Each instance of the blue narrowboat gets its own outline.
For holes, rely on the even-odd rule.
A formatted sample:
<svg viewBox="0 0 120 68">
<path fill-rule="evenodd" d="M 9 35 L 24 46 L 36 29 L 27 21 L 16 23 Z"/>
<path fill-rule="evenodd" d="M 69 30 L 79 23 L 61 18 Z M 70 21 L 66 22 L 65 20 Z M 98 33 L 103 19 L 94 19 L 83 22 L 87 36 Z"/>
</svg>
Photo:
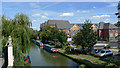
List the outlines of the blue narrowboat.
<svg viewBox="0 0 120 68">
<path fill-rule="evenodd" d="M 58 50 L 53 46 L 46 44 L 42 46 L 44 47 L 43 48 L 49 51 L 53 52 L 57 52 Z"/>
<path fill-rule="evenodd" d="M 37 40 L 37 41 L 33 39 L 31 40 L 37 45 L 41 47 L 43 47 L 43 43 Z"/>
<path fill-rule="evenodd" d="M 38 46 L 43 47 L 43 43 L 37 40 L 36 43 Z"/>
<path fill-rule="evenodd" d="M 31 63 L 31 60 L 29 54 L 28 56 L 28 52 L 26 57 L 25 55 L 25 62 L 30 63 Z"/>
</svg>

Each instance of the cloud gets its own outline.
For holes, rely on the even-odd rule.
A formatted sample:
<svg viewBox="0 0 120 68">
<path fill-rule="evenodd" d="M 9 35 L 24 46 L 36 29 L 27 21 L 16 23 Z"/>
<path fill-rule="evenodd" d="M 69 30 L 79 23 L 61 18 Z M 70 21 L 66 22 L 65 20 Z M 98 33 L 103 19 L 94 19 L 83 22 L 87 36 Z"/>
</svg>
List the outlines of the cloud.
<svg viewBox="0 0 120 68">
<path fill-rule="evenodd" d="M 32 23 L 39 23 L 40 22 L 40 18 L 39 18 L 32 20 Z"/>
<path fill-rule="evenodd" d="M 50 19 L 46 16 L 42 16 L 41 19 Z"/>
<path fill-rule="evenodd" d="M 97 7 L 94 6 L 93 8 L 95 9 Z"/>
<path fill-rule="evenodd" d="M 36 17 L 40 16 L 40 13 L 36 13 L 31 16 L 35 17 L 38 16 Z"/>
<path fill-rule="evenodd" d="M 105 19 L 104 23 L 105 22 L 107 23 L 111 21 L 110 19 L 109 19 Z"/>
<path fill-rule="evenodd" d="M 44 15 L 48 16 L 49 14 L 48 13 L 44 13 Z"/>
<path fill-rule="evenodd" d="M 32 22 L 37 22 L 37 20 L 33 20 Z"/>
<path fill-rule="evenodd" d="M 67 12 L 69 13 L 64 13 L 60 14 L 60 16 L 65 17 L 70 17 L 74 16 L 74 13 L 72 11 L 71 13 Z"/>
<path fill-rule="evenodd" d="M 107 6 L 108 7 L 117 7 L 118 3 L 113 3 Z"/>
<path fill-rule="evenodd" d="M 98 20 L 102 18 L 110 17 L 110 15 L 95 15 L 97 16 L 93 16 L 92 19 L 94 19 Z"/>
<path fill-rule="evenodd" d="M 41 7 L 39 6 L 35 3 L 30 3 L 30 6 L 36 8 Z"/>
<path fill-rule="evenodd" d="M 77 13 L 88 13 L 92 11 L 89 10 L 84 10 L 80 11 L 82 10 L 77 10 Z"/>
<path fill-rule="evenodd" d="M 75 21 L 81 22 L 79 21 L 83 21 L 84 17 L 80 17 L 80 18 Z"/>
</svg>

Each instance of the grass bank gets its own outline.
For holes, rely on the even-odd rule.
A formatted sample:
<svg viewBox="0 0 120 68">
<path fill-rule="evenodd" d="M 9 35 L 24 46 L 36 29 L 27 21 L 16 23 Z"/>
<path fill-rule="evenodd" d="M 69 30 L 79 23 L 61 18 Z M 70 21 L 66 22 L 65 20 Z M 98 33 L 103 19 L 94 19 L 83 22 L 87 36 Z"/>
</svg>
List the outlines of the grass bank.
<svg viewBox="0 0 120 68">
<path fill-rule="evenodd" d="M 58 52 L 61 54 L 75 61 L 76 62 L 80 64 L 85 64 L 87 66 L 87 68 L 89 67 L 89 68 L 103 68 L 104 67 L 104 64 L 105 62 L 101 60 L 99 60 L 99 59 L 91 56 L 88 56 L 88 55 L 77 55 L 81 57 L 84 57 L 85 59 L 80 59 L 80 58 L 74 56 L 69 54 L 64 53 L 63 51 L 59 50 Z M 93 63 L 87 60 L 85 60 L 85 59 L 91 59 L 91 61 L 95 62 L 95 63 Z M 96 62 L 98 62 L 98 64 L 95 64 Z M 100 63 L 100 64 L 99 63 Z"/>
</svg>

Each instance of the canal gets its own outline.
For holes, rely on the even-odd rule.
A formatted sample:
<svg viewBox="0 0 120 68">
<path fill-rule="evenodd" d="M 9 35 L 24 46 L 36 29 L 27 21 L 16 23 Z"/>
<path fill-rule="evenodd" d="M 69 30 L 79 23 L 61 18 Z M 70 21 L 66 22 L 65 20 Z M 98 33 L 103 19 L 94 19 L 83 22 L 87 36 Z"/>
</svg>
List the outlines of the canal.
<svg viewBox="0 0 120 68">
<path fill-rule="evenodd" d="M 75 66 L 75 67 L 79 66 L 79 64 L 68 58 L 60 54 L 56 53 L 51 53 L 41 48 L 40 48 L 34 44 L 33 43 L 30 49 L 30 54 L 31 62 L 31 66 Z"/>
</svg>

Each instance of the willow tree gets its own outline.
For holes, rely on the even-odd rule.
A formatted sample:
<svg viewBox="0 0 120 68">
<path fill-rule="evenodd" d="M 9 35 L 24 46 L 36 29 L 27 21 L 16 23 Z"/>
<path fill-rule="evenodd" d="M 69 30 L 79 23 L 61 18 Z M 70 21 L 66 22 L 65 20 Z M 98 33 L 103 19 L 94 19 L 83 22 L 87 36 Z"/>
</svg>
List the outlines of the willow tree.
<svg viewBox="0 0 120 68">
<path fill-rule="evenodd" d="M 3 15 L 1 19 L 2 21 L 2 34 L 5 38 L 6 36 L 5 40 L 10 34 L 12 36 L 12 40 L 13 42 L 12 43 L 14 47 L 13 46 L 14 50 L 14 54 L 15 60 L 14 62 L 16 63 L 16 61 L 18 65 L 24 65 L 23 61 L 24 62 L 23 56 L 25 56 L 27 50 L 29 53 L 30 45 L 30 41 L 31 35 L 30 28 L 32 24 L 32 23 L 28 17 L 28 16 L 22 13 L 21 14 L 17 14 L 14 18 L 13 20 L 9 19 L 4 16 Z"/>
</svg>

